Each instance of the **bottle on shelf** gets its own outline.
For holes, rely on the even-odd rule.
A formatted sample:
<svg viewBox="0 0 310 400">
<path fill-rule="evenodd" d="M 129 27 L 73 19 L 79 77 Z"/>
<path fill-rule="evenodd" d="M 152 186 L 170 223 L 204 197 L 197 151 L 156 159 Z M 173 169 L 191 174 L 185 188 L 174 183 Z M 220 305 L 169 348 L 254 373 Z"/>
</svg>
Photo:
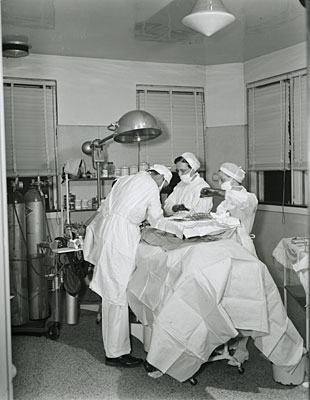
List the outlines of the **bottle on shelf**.
<svg viewBox="0 0 310 400">
<path fill-rule="evenodd" d="M 108 162 L 108 176 L 110 177 L 114 177 L 115 175 L 115 167 L 113 162 Z"/>
</svg>

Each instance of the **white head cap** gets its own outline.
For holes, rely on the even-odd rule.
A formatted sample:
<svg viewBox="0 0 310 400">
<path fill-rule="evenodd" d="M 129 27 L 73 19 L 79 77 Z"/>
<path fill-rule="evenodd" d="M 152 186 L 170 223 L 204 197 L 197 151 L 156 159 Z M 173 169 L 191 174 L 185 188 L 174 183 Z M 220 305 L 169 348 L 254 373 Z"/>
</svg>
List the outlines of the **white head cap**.
<svg viewBox="0 0 310 400">
<path fill-rule="evenodd" d="M 164 176 L 165 181 L 169 184 L 172 177 L 172 173 L 171 172 L 166 166 L 158 164 L 154 164 L 154 165 L 150 167 L 148 171 L 152 171 L 151 170 L 155 171 L 160 174 Z"/>
<path fill-rule="evenodd" d="M 226 162 L 221 165 L 219 169 L 221 171 L 228 176 L 236 180 L 237 182 L 242 183 L 242 182 L 245 177 L 245 172 L 242 168 L 242 167 L 236 165 L 236 164 L 228 162 Z"/>
<path fill-rule="evenodd" d="M 199 169 L 200 165 L 200 163 L 196 156 L 192 153 L 190 152 L 186 152 L 182 154 L 181 157 L 184 158 L 193 170 L 196 171 Z"/>
</svg>

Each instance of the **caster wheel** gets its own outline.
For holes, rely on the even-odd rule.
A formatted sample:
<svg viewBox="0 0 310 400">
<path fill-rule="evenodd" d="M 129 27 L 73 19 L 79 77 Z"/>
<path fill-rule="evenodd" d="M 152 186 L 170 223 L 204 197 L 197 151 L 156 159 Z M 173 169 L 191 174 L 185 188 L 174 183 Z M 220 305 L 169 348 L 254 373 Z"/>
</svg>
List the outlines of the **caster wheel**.
<svg viewBox="0 0 310 400">
<path fill-rule="evenodd" d="M 196 378 L 193 377 L 189 379 L 190 384 L 193 386 L 197 385 L 198 382 Z"/>
<path fill-rule="evenodd" d="M 240 375 L 244 374 L 245 370 L 241 365 L 239 368 L 238 366 L 238 371 Z"/>
<path fill-rule="evenodd" d="M 51 340 L 57 340 L 59 338 L 60 334 L 60 327 L 56 324 L 54 324 L 49 327 L 47 332 L 48 336 Z"/>
</svg>

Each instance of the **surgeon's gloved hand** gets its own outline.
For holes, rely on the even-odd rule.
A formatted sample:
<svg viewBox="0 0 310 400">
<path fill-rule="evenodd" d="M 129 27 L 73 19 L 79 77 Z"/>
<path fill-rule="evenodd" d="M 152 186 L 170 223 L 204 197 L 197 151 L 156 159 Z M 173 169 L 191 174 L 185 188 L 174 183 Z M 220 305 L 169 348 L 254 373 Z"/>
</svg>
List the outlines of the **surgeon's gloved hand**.
<svg viewBox="0 0 310 400">
<path fill-rule="evenodd" d="M 176 204 L 178 205 L 174 205 L 172 208 L 173 213 L 174 212 L 183 211 L 189 211 L 189 209 L 184 206 L 186 205 L 182 204 Z"/>
<path fill-rule="evenodd" d="M 139 225 L 140 229 L 141 230 L 148 226 L 150 226 L 150 223 L 146 220 L 145 220 Z"/>
<path fill-rule="evenodd" d="M 200 198 L 208 197 L 212 197 L 217 195 L 220 196 L 225 196 L 225 191 L 219 189 L 215 189 L 207 187 L 203 188 L 202 187 L 200 194 Z"/>
</svg>

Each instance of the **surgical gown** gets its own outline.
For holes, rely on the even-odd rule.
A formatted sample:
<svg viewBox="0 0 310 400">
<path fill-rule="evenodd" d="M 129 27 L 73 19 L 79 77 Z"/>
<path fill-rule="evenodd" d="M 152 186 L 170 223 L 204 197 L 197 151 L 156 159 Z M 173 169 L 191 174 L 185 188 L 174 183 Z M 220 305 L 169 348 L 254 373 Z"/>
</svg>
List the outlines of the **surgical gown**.
<svg viewBox="0 0 310 400">
<path fill-rule="evenodd" d="M 172 193 L 169 195 L 164 204 L 164 209 L 167 215 L 173 215 L 172 207 L 179 204 L 183 204 L 193 213 L 209 213 L 212 208 L 213 202 L 212 197 L 200 198 L 201 189 L 209 186 L 205 180 L 199 176 L 198 172 L 195 178 L 188 184 L 181 181 L 175 187 Z"/>
<path fill-rule="evenodd" d="M 126 295 L 127 286 L 135 266 L 135 259 L 136 251 L 140 238 L 139 224 L 146 219 L 151 222 L 163 216 L 159 195 L 159 190 L 157 184 L 147 172 L 141 172 L 135 175 L 120 178 L 113 187 L 107 198 L 101 211 L 87 228 L 84 246 L 84 255 L 85 259 L 95 265 L 93 277 L 89 287 L 102 297 L 103 331 L 103 339 L 107 357 L 117 357 L 130 352 L 128 317 L 128 305 Z"/>
<path fill-rule="evenodd" d="M 231 216 L 239 219 L 241 223 L 241 226 L 237 228 L 237 240 L 246 248 L 252 253 L 256 256 L 256 252 L 253 243 L 252 239 L 250 237 L 251 232 L 254 222 L 258 201 L 256 195 L 247 191 L 244 187 L 240 186 L 237 191 L 236 189 L 228 190 L 225 193 L 225 199 L 218 206 L 216 212 L 215 217 L 219 217 L 224 214 L 228 212 Z"/>
</svg>

